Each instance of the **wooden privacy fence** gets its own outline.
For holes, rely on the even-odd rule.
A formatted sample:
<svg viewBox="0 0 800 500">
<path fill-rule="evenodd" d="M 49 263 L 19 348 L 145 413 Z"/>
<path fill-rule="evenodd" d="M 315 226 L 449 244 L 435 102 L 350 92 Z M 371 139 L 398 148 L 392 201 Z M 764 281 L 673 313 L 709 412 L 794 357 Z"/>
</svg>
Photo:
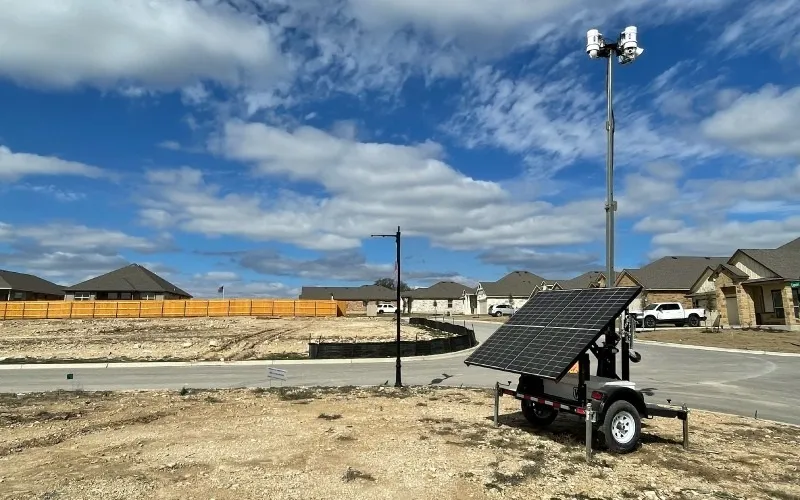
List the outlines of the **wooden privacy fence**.
<svg viewBox="0 0 800 500">
<path fill-rule="evenodd" d="M 193 300 L 133 301 L 22 301 L 0 302 L 0 316 L 3 320 L 20 319 L 75 319 L 98 318 L 150 318 L 195 317 L 259 316 L 319 317 L 329 317 L 344 316 L 346 309 L 346 303 L 338 301 L 324 300 L 260 299 Z"/>
</svg>

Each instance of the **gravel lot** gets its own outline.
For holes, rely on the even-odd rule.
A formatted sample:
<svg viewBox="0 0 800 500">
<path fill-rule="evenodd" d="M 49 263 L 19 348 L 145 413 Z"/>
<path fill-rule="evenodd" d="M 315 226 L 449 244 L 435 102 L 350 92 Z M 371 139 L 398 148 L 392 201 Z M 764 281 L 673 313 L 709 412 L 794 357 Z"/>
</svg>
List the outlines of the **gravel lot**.
<svg viewBox="0 0 800 500">
<path fill-rule="evenodd" d="M 102 319 L 86 320 L 16 320 L 0 322 L 0 358 L 1 362 L 68 361 L 110 361 L 197 360 L 237 360 L 283 358 L 307 358 L 309 340 L 338 341 L 394 341 L 397 325 L 389 318 L 278 318 L 224 317 L 215 318 Z M 424 329 L 404 324 L 401 329 L 403 340 L 426 339 L 432 335 Z"/>
<path fill-rule="evenodd" d="M 346 388 L 323 390 L 247 390 L 177 393 L 58 393 L 0 396 L 0 499 L 74 499 L 195 498 L 346 499 L 583 498 L 662 498 L 799 498 L 800 429 L 763 421 L 699 412 L 692 413 L 692 449 L 687 452 L 680 447 L 681 426 L 679 420 L 647 420 L 643 448 L 623 457 L 599 451 L 592 466 L 585 463 L 581 447 L 582 424 L 564 416 L 548 431 L 535 431 L 525 425 L 514 399 L 502 398 L 502 427 L 496 428 L 491 424 L 492 400 L 489 391 L 429 388 Z"/>
<path fill-rule="evenodd" d="M 734 330 L 728 329 L 717 332 L 706 331 L 702 328 L 695 329 L 662 329 L 651 331 L 641 331 L 637 333 L 636 339 L 703 346 L 779 352 L 800 353 L 800 332 L 784 331 Z"/>
</svg>

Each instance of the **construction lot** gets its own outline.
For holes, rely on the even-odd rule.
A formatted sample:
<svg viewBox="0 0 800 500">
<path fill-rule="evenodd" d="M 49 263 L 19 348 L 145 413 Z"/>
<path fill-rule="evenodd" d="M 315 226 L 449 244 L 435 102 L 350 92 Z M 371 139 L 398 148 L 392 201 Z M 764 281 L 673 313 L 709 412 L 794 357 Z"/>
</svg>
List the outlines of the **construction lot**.
<svg viewBox="0 0 800 500">
<path fill-rule="evenodd" d="M 776 331 L 745 329 L 727 329 L 719 331 L 713 331 L 703 328 L 665 328 L 652 331 L 638 331 L 635 338 L 642 340 L 691 345 L 725 348 L 794 353 L 800 353 L 800 332 L 792 331 Z"/>
<path fill-rule="evenodd" d="M 396 339 L 396 323 L 390 318 L 351 318 L 345 317 L 285 318 L 230 317 L 210 318 L 197 318 L 31 320 L 11 320 L 0 322 L 0 363 L 74 361 L 154 361 L 158 360 L 181 361 L 204 360 L 299 359 L 308 358 L 308 345 L 309 341 L 346 342 L 388 341 Z M 422 340 L 445 335 L 407 324 L 401 324 L 402 340 Z"/>
<path fill-rule="evenodd" d="M 204 392 L 50 393 L 35 395 L 4 395 L 0 403 L 0 498 L 102 498 L 106 499 L 159 498 L 271 499 L 404 498 L 424 499 L 499 498 L 662 498 L 799 498 L 800 429 L 763 421 L 699 412 L 692 413 L 691 450 L 681 448 L 681 426 L 678 420 L 658 419 L 644 422 L 642 447 L 632 454 L 619 456 L 598 451 L 591 466 L 585 462 L 581 438 L 584 426 L 573 417 L 562 416 L 548 431 L 535 431 L 526 425 L 515 399 L 501 398 L 501 428 L 491 423 L 493 396 L 486 390 L 375 387 L 371 388 L 242 390 Z"/>
</svg>

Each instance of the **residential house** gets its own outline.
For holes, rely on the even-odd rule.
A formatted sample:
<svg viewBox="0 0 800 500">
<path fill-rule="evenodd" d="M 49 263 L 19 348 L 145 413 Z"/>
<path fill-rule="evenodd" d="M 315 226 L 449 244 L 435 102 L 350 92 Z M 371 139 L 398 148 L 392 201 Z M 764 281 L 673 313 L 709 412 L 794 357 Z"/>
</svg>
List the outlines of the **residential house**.
<svg viewBox="0 0 800 500">
<path fill-rule="evenodd" d="M 328 300 L 345 301 L 347 305 L 345 313 L 366 313 L 366 306 L 370 303 L 387 303 L 396 304 L 396 291 L 379 285 L 372 284 L 355 287 L 302 287 L 299 299 L 304 300 Z"/>
<path fill-rule="evenodd" d="M 66 293 L 65 300 L 87 301 L 92 300 L 157 300 L 192 299 L 191 295 L 139 264 L 132 264 L 63 289 Z"/>
<path fill-rule="evenodd" d="M 0 301 L 27 301 L 50 300 L 63 300 L 65 294 L 61 286 L 49 281 L 33 275 L 6 270 L 0 270 Z"/>
<path fill-rule="evenodd" d="M 405 311 L 409 313 L 454 314 L 465 314 L 465 311 L 469 311 L 469 301 L 464 298 L 469 295 L 474 295 L 475 289 L 460 283 L 449 281 L 441 281 L 429 287 L 413 289 L 402 294 Z"/>
<path fill-rule="evenodd" d="M 694 307 L 693 299 L 690 295 L 693 287 L 701 274 L 709 267 L 715 268 L 727 261 L 727 257 L 677 256 L 666 256 L 638 269 L 624 269 L 617 277 L 615 282 L 616 286 L 640 286 L 644 289 L 631 304 L 629 309 L 641 309 L 652 303 L 663 302 L 680 302 L 685 308 Z"/>
<path fill-rule="evenodd" d="M 720 320 L 721 326 L 776 326 L 793 330 L 800 330 L 800 237 L 775 249 L 739 249 L 722 265 L 718 265 L 708 279 L 714 282 L 716 300 L 719 305 Z"/>
<path fill-rule="evenodd" d="M 560 280 L 544 280 L 540 285 L 536 287 L 536 291 L 543 290 L 550 290 L 554 289 L 561 290 L 589 288 L 598 288 L 606 286 L 605 275 L 602 271 L 589 271 L 572 278 Z"/>
<path fill-rule="evenodd" d="M 499 304 L 509 304 L 517 308 L 522 306 L 529 298 L 533 291 L 548 280 L 527 271 L 514 271 L 494 282 L 479 282 L 475 294 L 477 306 L 477 314 L 488 314 L 489 307 Z M 465 301 L 469 299 L 465 293 Z"/>
</svg>

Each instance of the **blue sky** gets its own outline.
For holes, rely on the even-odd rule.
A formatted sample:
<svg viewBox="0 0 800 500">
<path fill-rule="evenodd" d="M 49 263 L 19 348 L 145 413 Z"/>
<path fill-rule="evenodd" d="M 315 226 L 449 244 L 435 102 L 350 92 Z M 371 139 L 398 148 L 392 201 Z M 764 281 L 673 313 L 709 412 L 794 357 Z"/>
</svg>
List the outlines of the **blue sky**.
<svg viewBox="0 0 800 500">
<path fill-rule="evenodd" d="M 620 0 L 609 11 L 577 0 L 440 0 L 228 0 L 107 0 L 103 2 L 29 0 L 9 4 L 0 23 L 0 98 L 4 104 L 0 127 L 0 259 L 3 268 L 32 273 L 69 285 L 132 262 L 143 264 L 199 296 L 212 295 L 223 284 L 232 296 L 293 296 L 302 285 L 360 285 L 392 274 L 395 250 L 390 239 L 370 239 L 368 235 L 403 229 L 403 280 L 420 287 L 446 278 L 471 283 L 499 278 L 511 269 L 526 269 L 549 278 L 567 278 L 590 269 L 604 269 L 605 132 L 604 62 L 585 56 L 585 32 L 595 27 L 612 39 L 627 25 L 636 25 L 645 54 L 631 66 L 615 65 L 617 268 L 637 267 L 663 255 L 729 255 L 737 248 L 775 247 L 800 235 L 800 1 L 747 2 L 735 0 Z"/>
</svg>

